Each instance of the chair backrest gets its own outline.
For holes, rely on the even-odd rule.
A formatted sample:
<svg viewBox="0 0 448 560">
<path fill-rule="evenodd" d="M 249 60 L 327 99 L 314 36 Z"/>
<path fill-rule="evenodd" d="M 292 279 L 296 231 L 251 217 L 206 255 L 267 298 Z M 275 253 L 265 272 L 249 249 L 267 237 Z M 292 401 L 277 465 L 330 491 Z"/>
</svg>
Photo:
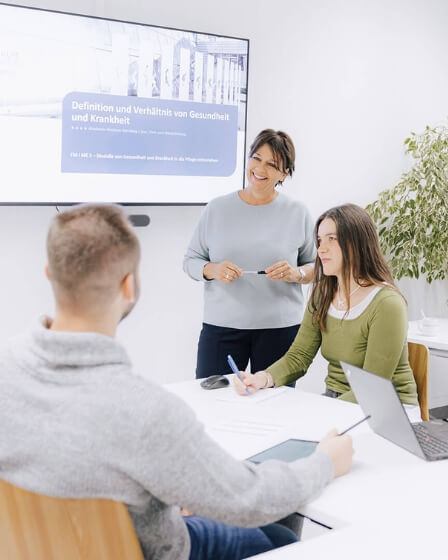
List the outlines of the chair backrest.
<svg viewBox="0 0 448 560">
<path fill-rule="evenodd" d="M 429 360 L 429 350 L 425 345 L 416 343 L 408 342 L 408 357 L 417 387 L 418 399 L 420 407 L 422 420 L 426 421 L 429 420 L 428 401 L 428 382 Z"/>
<path fill-rule="evenodd" d="M 104 499 L 64 499 L 38 495 L 18 488 L 0 479 L 0 559 L 12 560 L 144 560 L 133 525 L 126 507 L 122 503 Z"/>
</svg>

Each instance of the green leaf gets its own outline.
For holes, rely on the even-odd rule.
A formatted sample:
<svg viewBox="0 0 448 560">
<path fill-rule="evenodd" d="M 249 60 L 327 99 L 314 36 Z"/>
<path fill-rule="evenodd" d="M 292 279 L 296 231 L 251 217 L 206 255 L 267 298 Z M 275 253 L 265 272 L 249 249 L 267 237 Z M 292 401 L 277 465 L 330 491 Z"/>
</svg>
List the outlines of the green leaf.
<svg viewBox="0 0 448 560">
<path fill-rule="evenodd" d="M 405 152 L 411 154 L 414 159 L 414 164 L 410 171 L 403 173 L 396 186 L 380 192 L 378 199 L 370 203 L 366 208 L 377 226 L 381 249 L 389 260 L 393 275 L 398 278 L 405 276 L 416 279 L 423 273 L 429 283 L 436 279 L 445 279 L 448 274 L 448 128 L 446 124 L 433 127 L 427 125 L 423 133 L 417 134 L 413 132 L 404 140 Z"/>
</svg>

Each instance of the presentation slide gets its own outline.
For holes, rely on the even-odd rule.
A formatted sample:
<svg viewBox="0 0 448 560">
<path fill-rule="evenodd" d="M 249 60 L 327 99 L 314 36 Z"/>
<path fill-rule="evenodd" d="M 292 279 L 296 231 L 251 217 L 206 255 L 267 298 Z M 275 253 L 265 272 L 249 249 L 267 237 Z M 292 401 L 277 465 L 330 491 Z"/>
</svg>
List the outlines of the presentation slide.
<svg viewBox="0 0 448 560">
<path fill-rule="evenodd" d="M 204 203 L 214 197 L 241 188 L 244 178 L 248 48 L 248 40 L 13 6 L 0 3 L 0 143 L 2 183 L 0 190 L 0 203 L 43 203 L 56 204 L 96 201 L 142 204 L 161 204 Z"/>
</svg>

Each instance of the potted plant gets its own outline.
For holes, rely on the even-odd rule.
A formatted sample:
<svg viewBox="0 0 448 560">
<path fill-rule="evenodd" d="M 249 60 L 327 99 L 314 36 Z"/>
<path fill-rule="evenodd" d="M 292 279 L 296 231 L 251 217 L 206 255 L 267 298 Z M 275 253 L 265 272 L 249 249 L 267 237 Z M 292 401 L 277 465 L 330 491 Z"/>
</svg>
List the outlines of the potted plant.
<svg viewBox="0 0 448 560">
<path fill-rule="evenodd" d="M 443 280 L 448 274 L 448 126 L 441 125 L 433 128 L 428 126 L 422 134 L 413 133 L 404 141 L 406 153 L 410 154 L 415 161 L 410 171 L 403 174 L 398 184 L 394 187 L 380 193 L 378 199 L 365 207 L 374 220 L 377 226 L 382 250 L 388 259 L 395 279 L 424 277 L 428 283 L 438 280 Z"/>
</svg>

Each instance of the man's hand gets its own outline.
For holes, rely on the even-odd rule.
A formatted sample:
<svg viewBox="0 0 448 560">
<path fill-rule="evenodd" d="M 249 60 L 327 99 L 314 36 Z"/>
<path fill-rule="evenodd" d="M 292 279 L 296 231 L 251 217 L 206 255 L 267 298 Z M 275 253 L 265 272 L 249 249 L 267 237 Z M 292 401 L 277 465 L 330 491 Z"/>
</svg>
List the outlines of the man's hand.
<svg viewBox="0 0 448 560">
<path fill-rule="evenodd" d="M 352 438 L 346 434 L 339 436 L 337 431 L 335 428 L 325 436 L 320 442 L 317 447 L 317 450 L 327 453 L 330 457 L 333 464 L 335 477 L 341 476 L 347 473 L 350 469 L 354 452 L 352 442 Z"/>
</svg>

